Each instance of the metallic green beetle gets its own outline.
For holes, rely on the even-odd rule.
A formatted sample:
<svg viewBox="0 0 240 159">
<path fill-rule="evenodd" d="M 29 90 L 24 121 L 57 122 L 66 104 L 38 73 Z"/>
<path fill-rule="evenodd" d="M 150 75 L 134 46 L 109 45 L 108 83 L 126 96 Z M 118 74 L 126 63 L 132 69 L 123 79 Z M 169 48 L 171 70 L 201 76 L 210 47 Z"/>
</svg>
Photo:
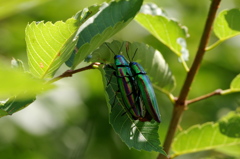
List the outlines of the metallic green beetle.
<svg viewBox="0 0 240 159">
<path fill-rule="evenodd" d="M 139 90 L 139 94 L 144 106 L 145 106 L 146 110 L 154 120 L 160 123 L 161 122 L 159 109 L 155 94 L 150 80 L 143 68 L 139 63 L 135 62 L 130 62 L 129 66 L 130 66 L 134 79 L 134 80 L 137 84 Z"/>
<path fill-rule="evenodd" d="M 129 111 L 131 115 L 134 120 L 140 119 L 138 120 L 142 121 L 148 121 L 144 119 L 145 113 L 146 113 L 145 110 L 137 93 L 137 88 L 136 83 L 134 80 L 131 70 L 129 66 L 129 62 L 125 59 L 123 55 L 116 55 L 110 47 L 105 43 L 106 45 L 111 51 L 114 55 L 114 70 L 115 70 L 114 74 L 117 78 L 118 87 L 121 94 L 122 99 L 125 107 L 127 110 L 128 113 Z M 119 54 L 122 48 L 122 46 L 119 52 Z"/>
<path fill-rule="evenodd" d="M 137 87 L 137 91 L 146 110 L 145 118 L 151 120 L 152 117 L 155 121 L 160 123 L 161 122 L 159 109 L 158 106 L 155 93 L 150 80 L 147 74 L 143 68 L 139 63 L 130 61 L 129 66 L 131 69 L 132 74 Z M 127 42 L 126 45 L 126 51 L 129 59 L 130 59 L 128 53 L 129 46 Z M 132 59 L 135 57 L 137 50 L 136 48 L 136 50 L 132 58 Z"/>
</svg>

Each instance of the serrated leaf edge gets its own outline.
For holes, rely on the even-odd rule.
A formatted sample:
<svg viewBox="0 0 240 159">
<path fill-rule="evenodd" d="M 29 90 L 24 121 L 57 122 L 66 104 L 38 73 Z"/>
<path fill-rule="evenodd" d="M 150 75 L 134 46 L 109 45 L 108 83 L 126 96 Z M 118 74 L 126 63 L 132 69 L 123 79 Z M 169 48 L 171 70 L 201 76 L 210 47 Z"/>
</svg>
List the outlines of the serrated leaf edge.
<svg viewBox="0 0 240 159">
<path fill-rule="evenodd" d="M 234 144 L 238 142 L 236 141 L 239 140 L 239 144 L 240 142 L 240 140 L 238 139 L 236 138 L 234 142 L 229 144 L 222 144 L 218 146 L 211 147 L 211 146 L 206 147 L 202 149 L 196 149 L 189 151 L 182 151 L 179 153 L 178 151 L 174 151 L 173 149 L 174 153 L 172 156 L 176 156 L 183 155 L 183 154 L 196 152 L 208 150 L 218 148 L 223 146 L 227 146 L 236 145 Z M 191 131 L 197 128 L 200 129 L 204 128 L 204 127 L 209 125 L 213 127 L 216 127 L 220 124 L 212 122 L 208 122 L 206 123 L 205 123 L 201 125 L 195 125 L 191 127 L 187 130 L 183 132 L 180 132 L 174 140 L 175 141 L 183 135 L 185 135 L 189 133 Z M 214 134 L 217 133 L 218 129 L 215 133 L 214 131 Z M 226 136 L 225 141 L 227 138 Z M 198 142 L 199 144 L 199 139 Z M 203 133 L 202 131 L 201 133 Z M 198 145 L 197 143 L 196 145 Z"/>
<path fill-rule="evenodd" d="M 58 68 L 53 67 L 54 62 L 58 57 L 58 53 L 62 51 L 64 47 L 71 37 L 73 38 L 73 34 L 74 36 L 76 32 L 75 30 L 69 37 L 63 37 L 66 39 L 59 49 L 60 50 L 55 50 L 47 43 L 56 53 L 54 57 L 53 55 L 52 61 L 47 64 L 46 65 L 45 60 L 41 59 L 43 58 L 37 54 L 36 55 L 45 63 L 44 67 L 45 66 L 48 68 L 42 72 L 44 73 L 42 74 L 40 74 L 40 72 L 36 70 L 36 68 L 32 66 L 31 66 L 39 76 L 40 78 L 41 79 L 48 75 L 49 71 L 54 69 L 55 70 Z M 50 22 L 46 22 L 46 23 L 43 21 L 39 22 L 35 22 L 35 21 L 28 25 L 27 29 L 26 27 L 26 33 L 29 28 L 30 30 L 32 25 L 34 25 L 35 28 L 38 29 L 38 26 L 43 25 L 45 26 L 43 27 L 47 27 L 47 25 L 52 25 L 52 26 L 56 25 L 60 23 L 63 25 L 67 25 L 68 27 L 66 28 L 70 29 L 69 28 L 68 22 L 71 21 L 75 20 L 77 23 L 77 20 L 73 18 L 70 18 L 65 21 L 66 22 L 60 21 L 58 21 L 54 23 Z M 37 52 L 32 45 L 31 41 L 29 44 L 30 46 L 31 44 L 32 49 L 36 51 L 34 52 Z M 78 39 L 73 39 L 72 42 L 76 41 Z M 26 38 L 30 37 L 27 34 Z M 32 59 L 37 63 L 33 57 Z M 27 54 L 31 56 L 33 55 L 31 54 Z M 37 41 L 38 41 L 37 37 L 36 40 Z M 45 50 L 44 48 L 41 49 Z M 28 64 L 31 65 L 31 63 Z M 47 55 L 49 56 L 48 53 Z M 41 45 L 40 47 L 42 47 Z M 56 40 L 57 42 L 57 39 Z"/>
<path fill-rule="evenodd" d="M 168 45 L 168 43 L 161 39 L 163 38 L 159 37 L 157 31 L 156 33 L 156 29 L 151 29 L 154 30 L 154 33 L 146 28 L 145 28 L 143 24 L 142 24 L 137 20 L 138 16 L 143 15 L 147 16 L 151 16 L 155 18 L 159 18 L 158 17 L 162 18 L 167 21 L 170 22 L 172 22 L 179 26 L 181 29 L 181 30 L 185 32 L 186 37 L 180 37 L 184 39 L 190 36 L 189 35 L 187 32 L 187 30 L 186 26 L 181 25 L 179 22 L 171 18 L 165 17 L 167 16 L 159 15 L 153 15 L 142 13 L 138 13 L 136 17 L 135 18 L 136 21 L 144 28 L 154 36 L 160 41 L 171 50 L 178 56 L 182 56 L 182 53 L 181 52 L 173 48 L 171 43 L 171 45 Z M 148 25 L 152 23 L 146 18 L 144 19 L 147 19 L 148 23 Z M 179 43 L 175 42 L 181 47 L 182 47 Z M 155 27 L 150 27 L 153 28 Z"/>
</svg>

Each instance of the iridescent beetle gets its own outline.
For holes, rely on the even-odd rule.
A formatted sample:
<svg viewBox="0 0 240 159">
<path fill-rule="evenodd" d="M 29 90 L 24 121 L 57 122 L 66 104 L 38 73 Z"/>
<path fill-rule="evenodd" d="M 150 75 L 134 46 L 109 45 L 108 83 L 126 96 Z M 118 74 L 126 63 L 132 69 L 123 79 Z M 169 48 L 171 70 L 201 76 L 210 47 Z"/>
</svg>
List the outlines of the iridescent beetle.
<svg viewBox="0 0 240 159">
<path fill-rule="evenodd" d="M 127 112 L 129 112 L 134 120 L 139 119 L 141 119 L 145 114 L 144 108 L 142 108 L 142 106 L 140 102 L 140 100 L 136 92 L 136 87 L 135 83 L 131 70 L 129 66 L 129 62 L 124 58 L 124 56 L 119 54 L 120 53 L 124 43 L 122 45 L 119 51 L 120 52 L 116 55 L 112 49 L 105 43 L 106 45 L 111 51 L 114 55 L 114 70 L 115 70 L 114 74 L 117 78 L 118 87 L 121 94 L 122 100 Z"/>
<path fill-rule="evenodd" d="M 147 74 L 143 68 L 139 63 L 130 61 L 129 66 L 131 69 L 131 71 L 135 81 L 138 88 L 137 93 L 138 91 L 142 102 L 146 109 L 146 112 L 150 114 L 150 115 L 155 121 L 161 123 L 160 114 L 156 97 L 150 80 Z M 128 44 L 127 42 L 126 49 L 127 55 L 128 53 Z M 132 60 L 135 56 L 137 51 L 137 48 L 132 58 Z"/>
<path fill-rule="evenodd" d="M 157 122 L 161 123 L 160 116 L 160 115 L 156 98 L 152 85 L 149 78 L 143 68 L 139 63 L 135 62 L 130 62 L 130 63 L 125 59 L 123 55 L 116 55 L 110 47 L 105 43 L 106 45 L 111 51 L 114 55 L 115 73 L 116 78 L 117 76 L 117 81 L 120 93 L 121 93 L 122 99 L 126 108 L 130 113 L 131 114 L 133 119 L 143 121 L 143 122 L 152 120 L 152 118 Z M 126 45 L 126 50 L 128 56 L 128 45 Z M 119 54 L 121 51 L 122 47 L 124 43 L 123 43 L 120 49 Z M 137 51 L 138 50 L 136 50 L 132 59 L 133 59 Z"/>
</svg>

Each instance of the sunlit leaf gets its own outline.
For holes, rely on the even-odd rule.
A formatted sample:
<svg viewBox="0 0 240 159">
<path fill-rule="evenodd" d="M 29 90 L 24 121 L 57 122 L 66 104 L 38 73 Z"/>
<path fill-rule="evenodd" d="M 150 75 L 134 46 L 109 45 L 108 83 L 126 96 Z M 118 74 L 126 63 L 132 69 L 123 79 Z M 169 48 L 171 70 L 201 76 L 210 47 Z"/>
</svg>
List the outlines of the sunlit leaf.
<svg viewBox="0 0 240 159">
<path fill-rule="evenodd" d="M 0 93 L 0 99 L 8 98 L 12 96 L 16 96 L 16 95 L 23 99 L 34 97 L 35 97 L 36 94 L 40 93 L 45 89 L 50 88 L 50 86 L 45 84 L 44 85 L 44 81 L 39 80 L 32 77 L 30 74 L 26 73 L 23 72 L 17 69 L 14 69 L 4 66 L 1 65 L 0 68 Z"/>
<path fill-rule="evenodd" d="M 17 13 L 19 12 L 23 12 L 25 10 L 30 9 L 48 1 L 52 1 L 50 0 L 34 0 L 36 1 L 28 0 L 9 0 L 11 1 L 4 0 L 0 0 L 0 7 L 1 5 L 0 14 L 0 19 L 3 19 L 7 17 Z"/>
<path fill-rule="evenodd" d="M 139 23 L 160 41 L 168 47 L 175 53 L 180 57 L 181 57 L 183 53 L 185 57 L 187 56 L 188 58 L 188 52 L 186 44 L 187 33 L 186 28 L 182 26 L 176 21 L 167 17 L 165 13 L 158 8 L 154 7 L 149 7 L 149 3 L 148 5 L 147 3 L 148 7 L 143 6 L 141 10 L 142 13 L 137 14 L 136 19 L 138 23 Z M 187 58 L 181 58 L 182 60 L 186 60 Z M 155 4 L 150 5 L 151 6 Z"/>
<path fill-rule="evenodd" d="M 238 157 L 240 156 L 240 150 L 239 152 L 240 148 L 240 144 L 236 145 L 228 146 L 226 146 L 215 149 L 221 153 L 228 154 L 226 155 Z"/>
<path fill-rule="evenodd" d="M 222 41 L 238 35 L 240 34 L 240 20 L 239 22 L 240 16 L 240 9 L 233 9 L 229 10 L 225 10 L 220 13 L 217 17 L 215 21 L 214 26 L 213 28 L 214 32 L 218 38 Z"/>
<path fill-rule="evenodd" d="M 78 51 L 73 53 L 72 57 L 71 58 L 67 63 L 68 66 L 72 66 L 74 68 L 87 57 L 87 55 L 91 53 L 93 51 L 105 41 L 124 27 L 131 21 L 139 10 L 142 4 L 142 0 L 131 0 L 129 1 L 123 0 L 119 1 L 113 1 L 110 3 L 103 3 L 98 12 L 93 16 L 86 21 L 78 30 L 77 36 L 79 36 L 79 39 L 77 45 Z"/>
<path fill-rule="evenodd" d="M 240 74 L 238 74 L 232 81 L 230 85 L 230 89 L 223 90 L 221 93 L 223 95 L 236 92 L 240 92 Z"/>
<path fill-rule="evenodd" d="M 240 91 L 240 74 L 236 76 L 232 81 L 230 87 L 231 90 L 236 91 Z"/>
<path fill-rule="evenodd" d="M 240 144 L 240 139 L 238 138 L 231 138 L 224 135 L 219 131 L 219 124 L 217 123 L 206 123 L 202 125 L 196 125 L 192 127 L 187 130 L 180 132 L 175 138 L 172 147 L 173 152 L 173 156 L 175 156 L 189 153 L 212 149 L 229 146 L 232 145 L 236 145 Z"/>
<path fill-rule="evenodd" d="M 78 40 L 78 29 L 83 25 L 86 20 L 98 12 L 99 6 L 94 5 L 88 8 L 85 8 L 77 13 L 74 17 L 69 19 L 65 22 L 59 21 L 55 23 L 47 22 L 48 23 L 40 22 L 34 22 L 27 26 L 26 31 L 26 38 L 29 63 L 30 70 L 33 75 L 38 78 L 45 78 L 52 77 L 56 71 L 64 62 L 68 60 L 72 53 Z"/>
<path fill-rule="evenodd" d="M 28 61 L 31 74 L 38 78 L 45 78 L 52 77 L 56 70 L 69 58 L 74 47 L 77 41 L 74 37 L 74 33 L 77 27 L 77 19 L 71 18 L 65 22 L 59 21 L 54 24 L 50 22 L 45 23 L 43 22 L 33 22 L 27 26 L 26 31 L 26 41 L 27 45 Z"/>
<path fill-rule="evenodd" d="M 234 112 L 230 112 L 230 113 L 219 121 L 219 128 L 221 133 L 229 137 L 236 138 L 240 138 L 240 113 Z"/>
</svg>

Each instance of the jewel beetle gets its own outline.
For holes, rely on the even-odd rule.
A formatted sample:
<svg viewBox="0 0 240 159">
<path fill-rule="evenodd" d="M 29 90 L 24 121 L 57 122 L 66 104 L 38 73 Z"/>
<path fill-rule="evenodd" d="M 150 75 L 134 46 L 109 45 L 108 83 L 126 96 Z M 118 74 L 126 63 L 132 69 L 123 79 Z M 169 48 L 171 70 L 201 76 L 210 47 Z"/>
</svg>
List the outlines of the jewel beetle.
<svg viewBox="0 0 240 159">
<path fill-rule="evenodd" d="M 104 44 L 110 49 L 110 50 L 114 55 L 114 74 L 117 78 L 117 82 L 120 94 L 121 94 L 122 100 L 127 112 L 129 112 L 134 120 L 140 119 L 141 120 L 145 121 L 145 119 L 141 119 L 145 117 L 145 110 L 138 95 L 137 90 L 136 82 L 135 82 L 132 74 L 131 69 L 129 66 L 129 63 L 122 54 L 121 56 L 120 53 L 122 49 L 124 42 L 122 45 L 120 49 L 118 54 L 115 54 L 113 50 L 109 47 L 107 43 Z"/>
<path fill-rule="evenodd" d="M 160 114 L 156 97 L 153 87 L 149 78 L 143 67 L 138 63 L 131 60 L 129 64 L 129 66 L 131 69 L 132 74 L 136 83 L 137 89 L 137 91 L 140 96 L 142 102 L 146 109 L 146 112 L 150 114 L 150 115 L 156 122 L 160 123 L 161 121 Z M 127 42 L 126 49 L 127 55 L 128 53 L 128 44 Z M 136 49 L 132 59 L 133 59 L 137 51 L 137 49 Z"/>
</svg>

